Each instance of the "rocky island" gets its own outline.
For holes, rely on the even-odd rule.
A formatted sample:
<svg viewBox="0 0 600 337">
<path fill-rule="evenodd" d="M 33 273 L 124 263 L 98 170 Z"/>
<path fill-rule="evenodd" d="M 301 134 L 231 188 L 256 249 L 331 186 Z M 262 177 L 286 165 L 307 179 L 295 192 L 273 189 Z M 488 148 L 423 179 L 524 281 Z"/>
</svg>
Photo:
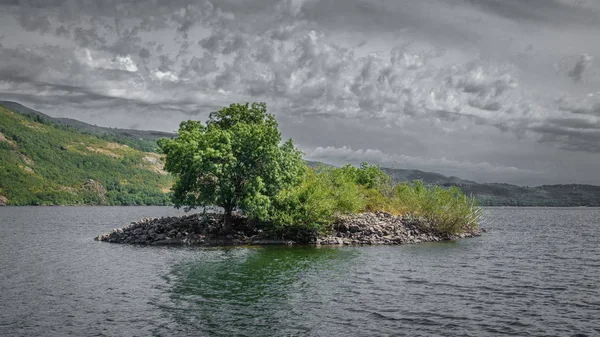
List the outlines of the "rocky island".
<svg viewBox="0 0 600 337">
<path fill-rule="evenodd" d="M 365 213 L 337 215 L 333 224 L 333 229 L 329 235 L 319 235 L 308 231 L 296 236 L 295 240 L 285 239 L 277 239 L 260 229 L 253 226 L 240 213 L 234 213 L 233 220 L 233 231 L 228 234 L 223 231 L 223 215 L 214 213 L 204 214 L 200 213 L 179 217 L 145 218 L 96 237 L 95 240 L 116 243 L 147 245 L 187 245 L 210 246 L 237 245 L 268 245 L 277 244 L 282 245 L 305 244 L 328 245 L 394 245 L 445 241 L 478 236 L 485 231 L 480 228 L 470 229 L 458 234 L 444 234 L 436 233 L 427 219 L 411 215 L 395 216 L 386 212 Z"/>
<path fill-rule="evenodd" d="M 347 165 L 343 167 L 308 167 L 302 158 L 302 152 L 295 147 L 291 139 L 283 142 L 274 115 L 267 113 L 266 103 L 233 104 L 210 114 L 208 122 L 190 121 L 182 122 L 176 138 L 157 140 L 165 161 L 164 170 L 175 177 L 171 198 L 174 205 L 188 210 L 216 206 L 222 209 L 222 213 L 203 213 L 179 217 L 144 219 L 95 238 L 100 241 L 137 244 L 243 245 L 300 243 L 305 244 L 398 244 L 450 240 L 455 238 L 478 235 L 481 210 L 474 199 L 466 196 L 457 188 L 425 187 L 421 181 L 393 185 L 389 176 L 378 166 L 363 163 L 358 167 Z"/>
</svg>

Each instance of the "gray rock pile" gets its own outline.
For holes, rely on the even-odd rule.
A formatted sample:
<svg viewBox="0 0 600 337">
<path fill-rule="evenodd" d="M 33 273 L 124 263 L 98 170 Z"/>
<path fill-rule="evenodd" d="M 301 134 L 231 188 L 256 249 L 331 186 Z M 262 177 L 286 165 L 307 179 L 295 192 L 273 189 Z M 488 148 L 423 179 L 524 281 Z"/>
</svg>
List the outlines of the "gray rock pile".
<svg viewBox="0 0 600 337">
<path fill-rule="evenodd" d="M 395 216 L 386 212 L 350 214 L 339 216 L 335 222 L 333 234 L 327 237 L 319 238 L 316 241 L 317 244 L 327 244 L 350 245 L 362 244 L 379 245 L 390 245 L 445 241 L 461 238 L 477 236 L 481 235 L 482 230 L 480 229 L 459 234 L 454 236 L 448 235 L 439 235 L 426 230 L 431 227 L 425 218 L 407 214 L 402 216 Z"/>
<path fill-rule="evenodd" d="M 289 240 L 273 240 L 268 237 L 260 230 L 256 229 L 240 214 L 235 214 L 233 220 L 233 233 L 222 233 L 223 214 L 209 214 L 196 214 L 178 217 L 166 217 L 153 219 L 147 218 L 141 220 L 96 237 L 94 240 L 118 243 L 153 245 L 179 244 L 194 245 L 257 245 L 280 244 L 295 244 Z M 334 224 L 334 230 L 330 236 L 309 238 L 308 242 L 319 245 L 390 245 L 445 241 L 460 238 L 479 236 L 483 230 L 470 231 L 454 236 L 437 235 L 426 230 L 430 227 L 426 219 L 409 215 L 397 216 L 384 212 L 349 214 L 338 216 Z"/>
<path fill-rule="evenodd" d="M 250 244 L 254 240 L 261 240 L 260 231 L 255 230 L 246 224 L 246 219 L 238 214 L 234 214 L 233 219 L 234 232 L 226 235 L 222 234 L 223 215 L 214 213 L 204 214 L 199 213 L 180 217 L 145 218 L 96 237 L 95 240 L 116 243 L 164 245 L 173 244 L 204 245 L 229 245 Z"/>
</svg>

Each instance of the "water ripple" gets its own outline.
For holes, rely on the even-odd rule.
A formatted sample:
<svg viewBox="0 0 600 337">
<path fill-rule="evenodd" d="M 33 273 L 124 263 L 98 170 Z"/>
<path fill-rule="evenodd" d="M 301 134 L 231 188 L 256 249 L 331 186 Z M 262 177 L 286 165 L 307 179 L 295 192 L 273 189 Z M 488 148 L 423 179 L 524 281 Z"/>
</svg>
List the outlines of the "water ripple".
<svg viewBox="0 0 600 337">
<path fill-rule="evenodd" d="M 485 212 L 485 225 L 490 232 L 479 238 L 448 243 L 391 247 L 297 248 L 282 247 L 209 249 L 124 246 L 93 242 L 92 236 L 137 218 L 178 213 L 168 208 L 49 207 L 15 208 L 0 208 L 0 228 L 5 234 L 0 239 L 0 303 L 7 304 L 0 312 L 0 335 L 13 336 L 204 336 L 550 336 L 599 336 L 600 289 L 597 281 L 600 277 L 600 209 L 489 208 Z"/>
</svg>

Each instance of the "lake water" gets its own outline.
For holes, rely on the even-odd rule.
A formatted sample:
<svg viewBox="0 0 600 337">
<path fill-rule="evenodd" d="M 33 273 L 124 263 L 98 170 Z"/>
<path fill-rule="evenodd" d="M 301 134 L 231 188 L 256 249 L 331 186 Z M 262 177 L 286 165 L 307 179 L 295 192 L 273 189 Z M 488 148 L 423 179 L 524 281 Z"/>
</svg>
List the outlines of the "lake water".
<svg viewBox="0 0 600 337">
<path fill-rule="evenodd" d="M 447 243 L 432 243 L 415 245 L 329 248 L 302 247 L 189 248 L 128 246 L 93 241 L 94 236 L 142 217 L 179 214 L 174 209 L 163 207 L 1 207 L 0 215 L 0 336 L 494 336 L 600 336 L 600 209 L 487 208 L 483 225 L 490 231 L 479 238 Z"/>
</svg>

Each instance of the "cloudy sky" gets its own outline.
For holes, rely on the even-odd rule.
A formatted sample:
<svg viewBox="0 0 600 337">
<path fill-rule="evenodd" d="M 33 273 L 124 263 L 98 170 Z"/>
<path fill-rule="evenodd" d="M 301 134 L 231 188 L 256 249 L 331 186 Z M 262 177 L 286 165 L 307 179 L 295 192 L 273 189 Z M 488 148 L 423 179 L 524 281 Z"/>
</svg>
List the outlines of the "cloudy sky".
<svg viewBox="0 0 600 337">
<path fill-rule="evenodd" d="M 284 138 L 293 138 L 309 159 L 338 164 L 368 161 L 390 167 L 427 170 L 483 182 L 499 181 L 527 185 L 550 183 L 600 183 L 600 0 L 278 0 L 116 0 L 0 0 L 0 99 L 16 101 L 56 117 L 70 117 L 105 126 L 175 131 L 181 120 L 192 119 L 206 120 L 208 113 L 232 102 L 265 101 L 277 118 Z"/>
</svg>

